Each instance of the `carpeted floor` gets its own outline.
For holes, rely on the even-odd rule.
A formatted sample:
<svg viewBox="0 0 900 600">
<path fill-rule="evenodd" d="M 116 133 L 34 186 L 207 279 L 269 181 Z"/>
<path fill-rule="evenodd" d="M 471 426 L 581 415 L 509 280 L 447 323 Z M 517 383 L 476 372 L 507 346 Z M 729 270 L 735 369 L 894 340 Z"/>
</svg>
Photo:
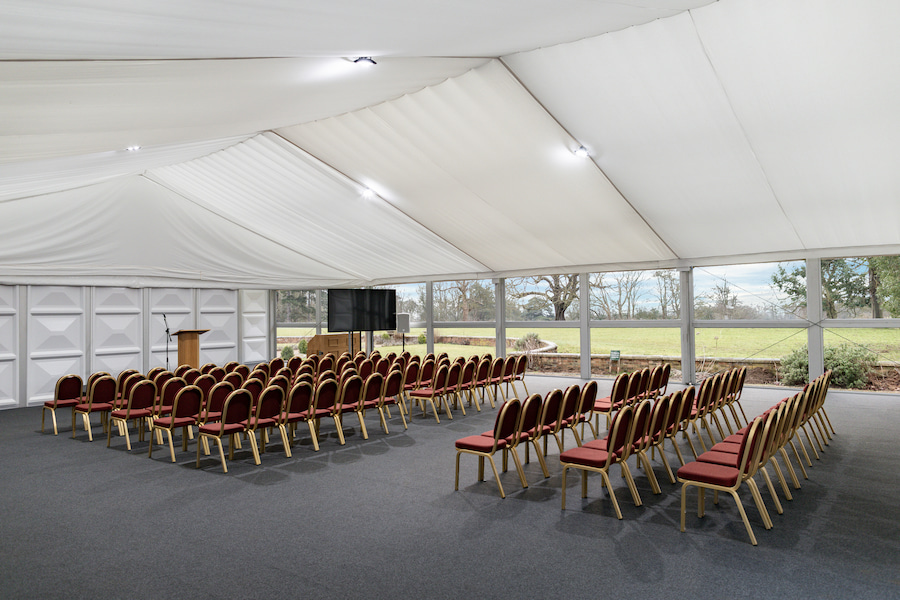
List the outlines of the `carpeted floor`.
<svg viewBox="0 0 900 600">
<path fill-rule="evenodd" d="M 202 459 L 200 470 L 194 468 L 195 444 L 172 464 L 166 449 L 158 448 L 148 460 L 146 442 L 135 442 L 131 453 L 117 435 L 108 449 L 97 425 L 93 444 L 81 430 L 73 441 L 68 416 L 62 414 L 60 436 L 39 432 L 40 408 L 0 411 L 0 504 L 4 509 L 0 533 L 0 597 L 5 598 L 512 598 L 680 597 L 691 598 L 900 598 L 900 479 L 896 467 L 900 396 L 830 392 L 825 404 L 838 433 L 814 467 L 779 516 L 765 488 L 763 493 L 775 526 L 766 532 L 746 489 L 740 491 L 760 546 L 751 547 L 733 502 L 726 496 L 701 519 L 696 518 L 696 494 L 689 495 L 687 532 L 679 532 L 679 486 L 669 484 L 659 463 L 655 469 L 664 493 L 654 496 L 644 475 L 632 467 L 644 505 L 635 508 L 617 469 L 612 480 L 625 519 L 617 520 L 598 476 L 590 476 L 588 498 L 581 501 L 579 477 L 569 477 L 567 511 L 560 510 L 561 469 L 555 444 L 550 445 L 550 478 L 545 480 L 535 459 L 526 467 L 530 488 L 523 490 L 513 469 L 500 475 L 508 497 L 501 501 L 489 467 L 484 482 L 477 482 L 477 459 L 463 455 L 459 491 L 453 491 L 455 439 L 490 429 L 496 412 L 490 409 L 437 423 L 418 414 L 405 432 L 395 411 L 389 436 L 381 433 L 374 413 L 366 419 L 371 438 L 364 440 L 350 417 L 346 426 L 347 446 L 339 446 L 333 427 L 323 423 L 321 451 L 316 453 L 303 435 L 290 460 L 274 442 L 256 467 L 246 443 L 224 475 L 216 457 Z M 748 388 L 743 395 L 746 410 L 757 414 L 788 393 L 784 390 Z M 578 380 L 528 376 L 529 391 L 542 393 Z M 612 381 L 600 380 L 600 393 L 608 393 Z"/>
</svg>

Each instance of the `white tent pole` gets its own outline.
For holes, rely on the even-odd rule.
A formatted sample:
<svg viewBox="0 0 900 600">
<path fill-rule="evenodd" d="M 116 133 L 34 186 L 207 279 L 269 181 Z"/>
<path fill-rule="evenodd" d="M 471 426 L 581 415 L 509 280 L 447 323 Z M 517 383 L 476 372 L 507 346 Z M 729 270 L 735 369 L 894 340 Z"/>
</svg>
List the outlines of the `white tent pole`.
<svg viewBox="0 0 900 600">
<path fill-rule="evenodd" d="M 807 318 L 810 325 L 807 331 L 808 339 L 807 345 L 808 349 L 808 372 L 810 382 L 824 372 L 824 330 L 821 324 L 823 319 L 822 302 L 822 283 L 821 258 L 810 258 L 806 260 L 807 296 Z"/>
<path fill-rule="evenodd" d="M 494 280 L 495 290 L 495 351 L 497 356 L 506 357 L 506 291 L 504 278 L 499 278 Z"/>
<path fill-rule="evenodd" d="M 681 349 L 682 383 L 687 384 L 693 384 L 696 378 L 696 362 L 694 319 L 694 288 L 693 267 L 679 269 L 680 281 L 681 331 Z"/>
<path fill-rule="evenodd" d="M 579 287 L 580 303 L 580 375 L 582 379 L 591 379 L 591 340 L 590 317 L 590 299 L 589 276 L 588 272 L 579 274 L 580 283 Z"/>
<path fill-rule="evenodd" d="M 433 282 L 429 280 L 425 284 L 425 308 L 426 336 L 426 353 L 434 353 L 434 323 L 433 300 Z"/>
</svg>

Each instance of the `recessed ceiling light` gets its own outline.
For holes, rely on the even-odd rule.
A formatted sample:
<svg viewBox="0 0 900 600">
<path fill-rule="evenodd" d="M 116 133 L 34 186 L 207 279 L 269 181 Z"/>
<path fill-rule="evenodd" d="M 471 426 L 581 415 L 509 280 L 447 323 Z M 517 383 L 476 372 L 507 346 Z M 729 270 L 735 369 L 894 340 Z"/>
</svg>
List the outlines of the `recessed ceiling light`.
<svg viewBox="0 0 900 600">
<path fill-rule="evenodd" d="M 585 146 L 581 145 L 574 152 L 575 155 L 581 158 L 586 158 L 590 157 L 590 152 Z"/>
<path fill-rule="evenodd" d="M 367 199 L 368 200 L 374 199 L 376 196 L 375 192 L 371 189 L 369 188 L 365 188 L 362 193 L 363 198 Z"/>
<path fill-rule="evenodd" d="M 365 56 L 363 57 L 358 57 L 353 60 L 354 63 L 359 64 L 366 66 L 372 66 L 378 64 L 371 57 Z"/>
<path fill-rule="evenodd" d="M 133 152 L 135 152 L 141 149 L 141 146 L 137 145 L 133 146 L 130 146 L 126 148 L 126 151 Z"/>
</svg>

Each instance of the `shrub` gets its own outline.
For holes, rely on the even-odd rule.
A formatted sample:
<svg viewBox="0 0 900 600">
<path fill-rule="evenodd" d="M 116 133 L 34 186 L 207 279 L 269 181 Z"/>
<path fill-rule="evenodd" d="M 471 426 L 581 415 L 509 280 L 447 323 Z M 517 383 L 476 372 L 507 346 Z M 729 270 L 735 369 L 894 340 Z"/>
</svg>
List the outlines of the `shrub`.
<svg viewBox="0 0 900 600">
<path fill-rule="evenodd" d="M 303 339 L 299 341 L 298 346 L 298 350 L 300 354 L 307 354 L 308 345 L 308 341 L 304 339 Z"/>
<path fill-rule="evenodd" d="M 288 344 L 282 347 L 281 352 L 281 358 L 286 362 L 290 360 L 294 355 L 294 351 L 292 346 Z"/>
<path fill-rule="evenodd" d="M 876 362 L 875 354 L 863 347 L 849 344 L 841 344 L 837 346 L 826 346 L 824 352 L 824 362 L 825 370 L 833 370 L 832 385 L 838 388 L 862 388 L 867 384 L 869 372 Z M 781 380 L 784 385 L 802 385 L 808 382 L 808 348 L 804 345 L 781 359 Z"/>
<path fill-rule="evenodd" d="M 387 344 L 389 341 L 391 337 L 389 333 L 385 332 L 383 332 L 380 337 L 381 337 L 382 343 Z"/>
<path fill-rule="evenodd" d="M 538 334 L 535 332 L 530 332 L 517 339 L 514 346 L 517 351 L 528 351 L 538 349 L 541 345 L 541 341 Z"/>
<path fill-rule="evenodd" d="M 427 342 L 427 337 L 425 333 L 424 332 L 419 334 L 418 339 L 418 344 L 426 344 Z"/>
</svg>

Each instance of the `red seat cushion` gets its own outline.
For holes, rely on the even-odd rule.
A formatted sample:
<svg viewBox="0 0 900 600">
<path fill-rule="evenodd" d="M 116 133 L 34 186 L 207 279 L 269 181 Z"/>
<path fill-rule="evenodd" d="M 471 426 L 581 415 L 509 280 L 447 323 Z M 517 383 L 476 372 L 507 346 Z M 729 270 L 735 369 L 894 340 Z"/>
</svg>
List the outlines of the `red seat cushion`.
<svg viewBox="0 0 900 600">
<path fill-rule="evenodd" d="M 594 440 L 590 441 L 583 444 L 583 447 L 601 450 L 607 451 L 608 447 L 608 438 L 602 438 L 604 439 Z"/>
<path fill-rule="evenodd" d="M 732 442 L 724 441 L 714 445 L 711 450 L 719 452 L 729 453 L 734 454 L 739 454 L 741 450 L 742 444 Z"/>
<path fill-rule="evenodd" d="M 732 467 L 737 468 L 739 459 L 738 455 L 725 452 L 719 452 L 714 450 L 710 450 L 699 455 L 697 461 Z"/>
<path fill-rule="evenodd" d="M 604 450 L 582 446 L 564 451 L 560 456 L 560 462 L 566 464 L 571 464 L 588 466 L 602 469 L 610 458 L 610 454 Z M 614 453 L 611 458 L 615 459 Z"/>
<path fill-rule="evenodd" d="M 79 398 L 74 399 L 63 399 L 55 401 L 48 401 L 44 402 L 44 406 L 50 408 L 54 408 L 54 404 L 56 408 L 65 408 L 72 407 L 76 406 L 83 401 Z"/>
<path fill-rule="evenodd" d="M 163 417 L 161 418 L 155 419 L 154 424 L 159 427 L 168 429 L 193 425 L 197 422 L 194 417 L 180 417 L 176 418 L 170 417 Z"/>
<path fill-rule="evenodd" d="M 738 480 L 740 474 L 737 468 L 704 462 L 694 461 L 696 462 L 690 462 L 678 469 L 677 476 L 681 479 L 695 482 L 704 483 L 726 487 L 733 487 Z"/>
<path fill-rule="evenodd" d="M 459 439 L 455 442 L 455 447 L 459 449 L 471 450 L 479 452 L 489 453 L 492 450 L 494 442 L 492 431 L 490 437 L 478 435 L 470 436 Z M 506 440 L 498 439 L 497 449 L 502 449 L 506 447 Z"/>
<path fill-rule="evenodd" d="M 82 404 L 75 405 L 75 410 L 82 412 L 86 412 L 107 411 L 112 409 L 112 404 L 108 403 L 94 403 L 93 406 L 86 403 Z"/>
<path fill-rule="evenodd" d="M 421 397 L 430 398 L 435 394 L 435 390 L 432 388 L 420 388 L 410 392 L 409 395 L 415 397 Z M 440 390 L 437 390 L 437 393 L 440 393 Z"/>
<path fill-rule="evenodd" d="M 308 415 L 308 411 L 301 411 L 303 412 L 286 413 L 283 418 L 284 421 L 290 423 L 306 420 Z"/>
<path fill-rule="evenodd" d="M 147 417 L 151 415 L 150 409 L 134 409 L 130 411 L 130 415 L 127 410 L 123 409 L 124 410 L 116 410 L 111 412 L 111 417 L 121 419 L 134 419 Z"/>
<path fill-rule="evenodd" d="M 245 429 L 244 425 L 239 423 L 225 424 L 223 430 L 223 436 L 232 433 L 238 433 L 244 431 Z M 223 426 L 218 423 L 214 424 L 204 425 L 199 428 L 199 432 L 214 435 L 218 435 L 220 430 Z"/>
<path fill-rule="evenodd" d="M 731 435 L 727 436 L 723 441 L 725 442 L 736 443 L 740 444 L 742 441 L 746 432 L 742 433 L 738 433 Z"/>
</svg>

